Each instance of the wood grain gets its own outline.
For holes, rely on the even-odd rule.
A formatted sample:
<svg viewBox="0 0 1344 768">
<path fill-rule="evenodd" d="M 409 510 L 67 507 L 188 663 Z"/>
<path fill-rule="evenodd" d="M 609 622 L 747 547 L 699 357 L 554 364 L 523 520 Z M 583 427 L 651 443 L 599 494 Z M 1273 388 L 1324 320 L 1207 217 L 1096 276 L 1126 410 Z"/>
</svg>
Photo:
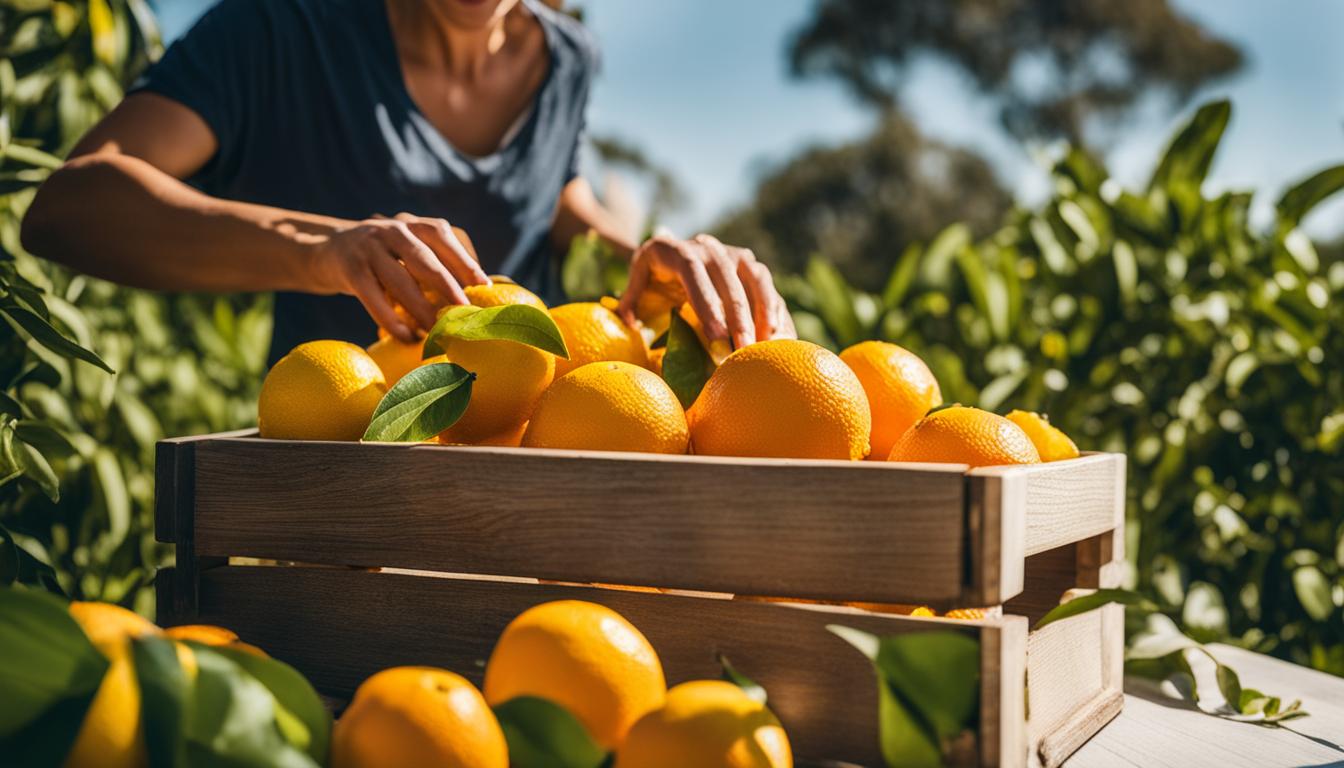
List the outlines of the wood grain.
<svg viewBox="0 0 1344 768">
<path fill-rule="evenodd" d="M 670 683 L 719 676 L 715 653 L 723 652 L 743 673 L 767 687 L 772 708 L 781 719 L 799 756 L 881 765 L 876 732 L 876 690 L 871 663 L 824 627 L 836 623 L 880 634 L 949 629 L 982 637 L 982 649 L 1020 656 L 1023 624 L 1008 621 L 1009 638 L 1002 641 L 1000 621 L 961 621 L 876 615 L 853 609 L 690 597 L 589 588 L 463 580 L 333 569 L 231 566 L 201 573 L 199 621 L 226 626 L 303 672 L 324 694 L 347 698 L 362 680 L 379 669 L 401 664 L 427 664 L 455 670 L 479 684 L 490 649 L 509 619 L 533 604 L 556 599 L 585 599 L 608 605 L 633 621 L 658 651 Z M 999 691 L 982 689 L 982 700 L 999 702 Z M 999 655 L 981 665 L 998 664 Z"/>
<path fill-rule="evenodd" d="M 350 565 L 381 566 L 820 599 L 951 604 L 963 593 L 965 491 L 963 467 L 952 465 L 899 466 L 868 462 L 788 461 L 440 446 L 276 441 L 234 438 L 209 440 L 195 447 L 195 543 L 198 553 Z"/>
<path fill-rule="evenodd" d="M 986 768 L 997 766 L 1016 768 L 1027 764 L 1028 752 L 1026 721 L 1026 704 L 1028 625 L 1024 617 L 1004 616 L 999 633 L 982 633 L 982 688 L 980 765 Z"/>
<path fill-rule="evenodd" d="M 1035 757 L 1040 758 L 1039 747 L 1055 745 L 1049 755 L 1054 763 L 1042 763 L 1050 767 L 1068 755 L 1063 745 L 1078 746 L 1096 731 L 1078 731 L 1093 721 L 1075 721 L 1075 715 L 1089 706 L 1099 697 L 1119 692 L 1106 691 L 1101 653 L 1102 637 L 1102 614 L 1091 612 L 1053 623 L 1029 634 L 1027 649 L 1027 673 L 1030 715 L 1027 726 L 1030 743 L 1036 746 Z"/>
<path fill-rule="evenodd" d="M 1082 540 L 1114 529 L 1117 493 L 1124 494 L 1125 464 L 1123 454 L 1089 453 L 1077 459 L 1034 465 L 977 468 L 969 471 L 969 477 L 1021 478 L 1027 512 L 1024 545 L 1025 554 L 1030 555 Z"/>
<path fill-rule="evenodd" d="M 1025 477 L 1014 474 L 971 475 L 967 476 L 968 501 L 967 518 L 969 549 L 969 584 L 962 602 L 966 605 L 999 605 L 1022 592 L 1024 585 L 1025 530 L 1028 514 Z"/>
</svg>

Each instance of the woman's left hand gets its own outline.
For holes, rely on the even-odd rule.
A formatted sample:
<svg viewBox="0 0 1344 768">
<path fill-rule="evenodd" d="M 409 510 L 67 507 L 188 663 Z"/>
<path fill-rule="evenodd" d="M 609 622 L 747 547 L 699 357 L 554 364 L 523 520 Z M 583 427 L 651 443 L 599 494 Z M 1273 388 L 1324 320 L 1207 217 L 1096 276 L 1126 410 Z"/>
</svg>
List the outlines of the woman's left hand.
<svg viewBox="0 0 1344 768">
<path fill-rule="evenodd" d="M 661 236 L 652 238 L 637 248 L 632 258 L 629 281 L 617 311 L 627 323 L 634 324 L 634 309 L 639 298 L 654 282 L 679 283 L 700 320 L 706 336 L 710 341 L 731 341 L 733 348 L 741 348 L 753 342 L 774 338 L 796 338 L 796 331 L 784 300 L 775 289 L 769 268 L 758 261 L 749 249 L 726 245 L 710 235 L 701 234 L 690 240 Z"/>
</svg>

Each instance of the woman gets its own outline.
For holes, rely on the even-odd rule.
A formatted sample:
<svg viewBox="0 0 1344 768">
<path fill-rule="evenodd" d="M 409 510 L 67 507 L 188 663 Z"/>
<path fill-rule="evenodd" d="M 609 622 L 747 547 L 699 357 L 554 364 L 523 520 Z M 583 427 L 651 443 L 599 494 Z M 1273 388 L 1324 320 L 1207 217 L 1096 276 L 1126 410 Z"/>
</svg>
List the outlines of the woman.
<svg viewBox="0 0 1344 768">
<path fill-rule="evenodd" d="M 375 323 L 408 342 L 432 327 L 438 303 L 467 303 L 461 287 L 489 282 L 488 273 L 503 273 L 551 300 L 559 291 L 554 253 L 591 228 L 631 261 L 631 277 L 620 308 L 629 323 L 637 296 L 655 281 L 680 282 L 710 338 L 742 346 L 758 339 L 793 335 L 792 323 L 766 269 L 748 252 L 703 235 L 688 241 L 662 237 L 637 245 L 619 232 L 575 168 L 598 53 L 582 24 L 534 0 L 225 0 L 207 13 L 76 147 L 70 160 L 41 187 L 23 223 L 23 245 L 36 254 L 114 281 L 162 290 L 277 291 L 271 361 L 305 340 L 334 337 L 364 344 L 375 338 Z M 482 262 L 474 261 L 450 227 L 468 231 Z"/>
</svg>

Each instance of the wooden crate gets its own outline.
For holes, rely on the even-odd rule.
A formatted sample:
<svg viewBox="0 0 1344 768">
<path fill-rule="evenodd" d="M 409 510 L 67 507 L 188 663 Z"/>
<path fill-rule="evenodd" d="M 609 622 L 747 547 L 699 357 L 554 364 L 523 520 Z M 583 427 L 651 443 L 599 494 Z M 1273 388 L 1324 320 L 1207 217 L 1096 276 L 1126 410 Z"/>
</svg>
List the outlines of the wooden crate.
<svg viewBox="0 0 1344 768">
<path fill-rule="evenodd" d="M 977 637 L 980 644 L 981 711 L 976 752 L 979 765 L 1058 765 L 1121 708 L 1122 615 L 1116 605 L 1030 633 L 1027 627 L 1071 589 L 1114 586 L 1123 552 L 1124 456 L 1103 453 L 1046 465 L 971 470 L 959 465 L 675 457 L 618 453 L 262 440 L 246 432 L 162 441 L 157 453 L 157 536 L 177 545 L 177 565 L 158 575 L 160 621 L 166 625 L 199 621 L 225 625 L 303 671 L 325 695 L 347 698 L 365 677 L 386 666 L 415 663 L 447 667 L 480 683 L 484 661 L 508 620 L 531 605 L 564 597 L 606 603 L 629 618 L 659 650 L 670 683 L 716 675 L 719 651 L 766 688 L 799 756 L 878 766 L 876 684 L 869 662 L 824 628 L 837 623 L 880 634 L 950 629 Z M 842 606 L 836 602 L 929 604 L 934 607 L 1002 606 L 1002 616 L 971 622 L 899 616 Z M 283 565 L 241 565 L 240 557 L 282 561 Z M 660 588 L 666 591 L 602 588 L 599 584 Z"/>
</svg>

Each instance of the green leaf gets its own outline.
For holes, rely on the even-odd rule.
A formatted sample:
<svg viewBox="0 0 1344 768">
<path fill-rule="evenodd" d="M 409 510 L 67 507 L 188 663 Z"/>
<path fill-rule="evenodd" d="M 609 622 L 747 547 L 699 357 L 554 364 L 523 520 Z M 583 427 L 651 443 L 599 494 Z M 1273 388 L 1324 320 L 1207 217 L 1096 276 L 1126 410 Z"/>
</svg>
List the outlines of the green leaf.
<svg viewBox="0 0 1344 768">
<path fill-rule="evenodd" d="M 1033 629 L 1038 630 L 1052 623 L 1098 609 L 1107 604 L 1117 603 L 1147 612 L 1155 611 L 1159 608 L 1146 597 L 1136 592 L 1120 589 L 1099 589 L 1090 593 L 1078 596 L 1053 608 L 1038 620 Z"/>
<path fill-rule="evenodd" d="M 10 533 L 4 526 L 0 524 L 0 588 L 8 587 L 18 578 L 20 566 L 20 558 L 19 551 Z"/>
<path fill-rule="evenodd" d="M 840 347 L 847 347 L 861 340 L 863 328 L 855 310 L 854 299 L 851 288 L 833 264 L 823 258 L 814 256 L 807 262 L 806 277 L 815 294 L 817 313 L 823 318 Z"/>
<path fill-rule="evenodd" d="M 1307 213 L 1320 203 L 1344 188 L 1344 165 L 1336 165 L 1320 171 L 1291 187 L 1282 195 L 1277 203 L 1280 229 L 1290 229 L 1296 226 Z"/>
<path fill-rule="evenodd" d="M 366 441 L 399 442 L 418 442 L 429 439 L 453 425 L 467 409 L 476 375 L 452 363 L 435 363 L 420 366 L 404 376 L 382 399 L 375 410 L 368 428 L 362 439 Z"/>
<path fill-rule="evenodd" d="M 424 346 L 425 358 L 444 352 L 442 339 L 446 337 L 472 341 L 489 340 L 506 340 L 533 346 L 568 360 L 569 354 L 562 335 L 557 325 L 546 311 L 527 305 L 512 304 L 486 308 L 470 306 L 452 306 L 445 311 L 428 334 Z"/>
<path fill-rule="evenodd" d="M 566 709 L 546 699 L 522 695 L 494 707 L 494 712 L 504 733 L 508 745 L 509 763 L 512 768 L 597 768 L 606 762 L 607 755 L 592 739 L 582 724 Z"/>
<path fill-rule="evenodd" d="M 768 703 L 768 696 L 764 687 L 742 674 L 733 666 L 725 655 L 718 653 L 717 658 L 721 668 L 721 675 L 724 680 L 733 684 L 742 689 L 748 696 L 762 704 Z"/>
<path fill-rule="evenodd" d="M 319 765 L 326 764 L 329 748 L 332 720 L 320 697 L 303 675 L 292 667 L 280 661 L 245 651 L 225 647 L 212 649 L 236 663 L 264 685 L 272 694 L 278 706 L 277 713 L 289 716 L 301 727 L 296 729 L 281 722 L 281 728 L 292 745 L 304 750 Z"/>
<path fill-rule="evenodd" d="M 918 271 L 923 251 L 917 243 L 910 243 L 898 259 L 886 283 L 881 299 L 884 308 L 891 309 L 898 307 L 902 302 L 908 291 Z"/>
<path fill-rule="evenodd" d="M 1236 709 L 1240 706 L 1242 695 L 1242 689 L 1239 678 L 1236 672 L 1226 665 L 1216 662 L 1215 675 L 1218 687 L 1229 707 Z"/>
<path fill-rule="evenodd" d="M 1326 578 L 1316 566 L 1304 566 L 1295 569 L 1292 574 L 1292 583 L 1299 601 L 1310 616 L 1317 621 L 1324 621 L 1334 612 L 1334 605 L 1331 596 L 1331 588 Z"/>
<path fill-rule="evenodd" d="M 1173 138 L 1150 181 L 1149 191 L 1160 187 L 1171 188 L 1179 183 L 1198 187 L 1206 177 L 1231 113 L 1230 101 L 1219 100 L 1202 105 L 1190 120 Z"/>
<path fill-rule="evenodd" d="M 163 637 L 152 636 L 133 640 L 131 644 L 137 682 L 141 693 L 142 719 L 149 764 L 150 768 L 171 768 L 185 764 L 185 727 L 191 684 L 180 664 L 175 643 Z"/>
<path fill-rule="evenodd" d="M 941 768 L 944 764 L 940 747 L 928 729 L 920 723 L 915 715 L 892 690 L 890 685 L 879 678 L 878 684 L 879 702 L 878 710 L 880 747 L 885 764 L 893 768 Z"/>
<path fill-rule="evenodd" d="M 40 754 L 51 748 L 58 761 L 72 745 L 84 715 L 108 668 L 108 663 L 89 641 L 62 601 L 43 592 L 12 588 L 0 588 L 0 673 L 0 754 Z"/>
<path fill-rule="evenodd" d="M 662 376 L 685 409 L 689 409 L 699 395 L 704 386 L 717 367 L 692 327 L 677 311 L 673 309 L 669 325 L 667 346 L 662 365 Z"/>
<path fill-rule="evenodd" d="M 186 765 L 205 768 L 316 768 L 317 764 L 306 753 L 287 742 L 278 725 L 275 699 L 267 688 L 228 657 L 207 646 L 191 644 L 199 668 L 187 707 L 186 740 Z"/>
<path fill-rule="evenodd" d="M 87 362 L 100 368 L 109 373 L 115 373 L 97 354 L 80 346 L 63 335 L 49 323 L 31 310 L 15 306 L 0 307 L 0 314 L 4 314 L 13 326 L 24 331 L 38 343 L 55 353 Z"/>
<path fill-rule="evenodd" d="M 126 537 L 130 529 L 131 521 L 131 503 L 121 465 L 115 454 L 107 447 L 100 447 L 93 455 L 92 466 L 100 498 L 108 520 L 108 531 L 105 546 L 108 551 L 115 549 Z"/>
<path fill-rule="evenodd" d="M 0 158 L 8 159 L 29 165 L 54 170 L 60 168 L 63 162 L 60 158 L 32 147 L 16 143 L 10 143 L 0 153 Z"/>
<path fill-rule="evenodd" d="M 14 444 L 13 449 L 13 454 L 23 469 L 24 475 L 35 482 L 53 503 L 60 500 L 60 484 L 59 479 L 45 456 L 34 447 L 21 441 Z"/>
<path fill-rule="evenodd" d="M 1184 650 L 1201 648 L 1200 644 L 1182 633 L 1171 618 L 1162 613 L 1154 613 L 1146 616 L 1141 630 L 1133 635 L 1129 640 L 1125 655 L 1126 661 L 1158 659 Z"/>
<path fill-rule="evenodd" d="M 919 271 L 923 281 L 927 286 L 946 290 L 950 284 L 952 266 L 957 253 L 971 244 L 973 237 L 970 229 L 965 224 L 955 223 L 942 230 L 929 244 L 920 260 Z"/>
</svg>

